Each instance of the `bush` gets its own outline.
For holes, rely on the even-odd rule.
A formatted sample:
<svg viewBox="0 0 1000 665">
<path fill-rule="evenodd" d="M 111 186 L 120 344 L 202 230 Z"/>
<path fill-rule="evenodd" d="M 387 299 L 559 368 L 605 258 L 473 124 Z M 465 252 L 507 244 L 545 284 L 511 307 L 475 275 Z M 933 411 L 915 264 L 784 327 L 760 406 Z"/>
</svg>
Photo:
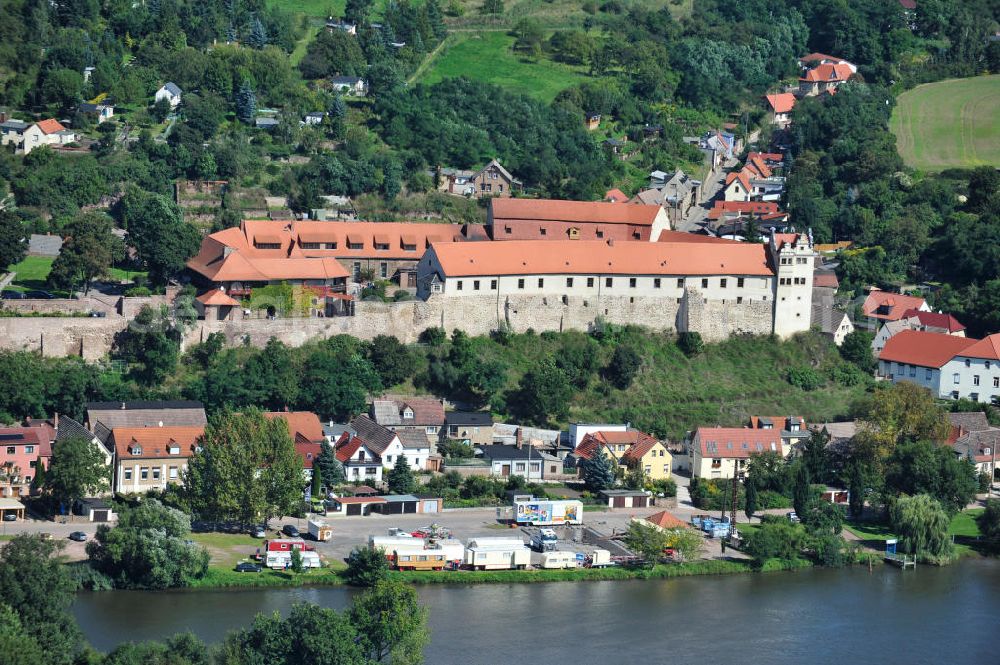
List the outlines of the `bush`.
<svg viewBox="0 0 1000 665">
<path fill-rule="evenodd" d="M 820 374 L 815 370 L 809 367 L 798 367 L 789 369 L 786 376 L 787 381 L 792 385 L 806 391 L 812 391 L 822 387 L 824 382 Z"/>
<path fill-rule="evenodd" d="M 647 488 L 657 494 L 661 494 L 665 497 L 676 497 L 677 493 L 677 482 L 672 478 L 653 480 L 647 482 Z"/>
<path fill-rule="evenodd" d="M 683 332 L 678 335 L 677 344 L 678 347 L 684 355 L 690 358 L 698 355 L 703 351 L 704 345 L 701 335 L 697 332 Z"/>
<path fill-rule="evenodd" d="M 615 387 L 623 390 L 629 387 L 641 367 L 642 359 L 634 349 L 629 346 L 619 345 L 615 349 L 608 365 L 605 369 L 605 375 Z"/>
<path fill-rule="evenodd" d="M 1000 553 L 1000 500 L 994 499 L 989 499 L 986 504 L 986 507 L 983 513 L 977 517 L 977 523 L 987 548 L 994 553 Z"/>
<path fill-rule="evenodd" d="M 146 297 L 152 295 L 152 291 L 148 287 L 142 286 L 137 286 L 124 290 L 124 297 Z"/>
<path fill-rule="evenodd" d="M 420 332 L 418 339 L 419 343 L 437 347 L 443 345 L 447 339 L 447 333 L 442 327 L 429 327 Z"/>
<path fill-rule="evenodd" d="M 745 551 L 753 557 L 759 566 L 771 558 L 789 560 L 797 558 L 806 544 L 806 535 L 805 528 L 800 524 L 794 524 L 786 520 L 763 520 L 761 525 L 746 538 Z"/>
<path fill-rule="evenodd" d="M 388 578 L 390 567 L 385 555 L 382 551 L 365 547 L 355 547 L 350 553 L 347 559 L 347 568 L 344 574 L 345 580 L 350 584 L 363 587 L 373 587 L 379 582 Z"/>
</svg>

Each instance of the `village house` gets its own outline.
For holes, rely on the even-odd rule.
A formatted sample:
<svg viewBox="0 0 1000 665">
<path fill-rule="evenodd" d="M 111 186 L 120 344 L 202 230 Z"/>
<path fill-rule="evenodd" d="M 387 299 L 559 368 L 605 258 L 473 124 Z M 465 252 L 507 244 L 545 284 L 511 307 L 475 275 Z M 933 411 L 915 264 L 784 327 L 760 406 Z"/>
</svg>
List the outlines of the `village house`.
<svg viewBox="0 0 1000 665">
<path fill-rule="evenodd" d="M 652 205 L 658 205 L 664 207 L 672 224 L 676 225 L 692 206 L 696 205 L 700 199 L 701 193 L 701 182 L 690 177 L 678 168 L 672 175 L 661 171 L 653 171 L 650 175 L 650 188 L 639 192 L 630 202 L 635 204 Z"/>
<path fill-rule="evenodd" d="M 488 207 L 486 228 L 490 238 L 496 241 L 541 240 L 577 240 L 656 241 L 662 231 L 671 229 L 667 214 L 660 205 L 620 205 L 613 203 L 511 198 L 507 199 L 491 199 Z"/>
<path fill-rule="evenodd" d="M 798 64 L 801 69 L 806 70 L 821 65 L 841 65 L 845 66 L 853 73 L 857 73 L 857 66 L 845 59 L 835 56 L 816 52 L 807 54 L 798 59 Z"/>
<path fill-rule="evenodd" d="M 844 340 L 855 328 L 847 312 L 832 306 L 828 306 L 822 301 L 813 297 L 811 327 L 831 339 L 836 346 L 841 346 Z"/>
<path fill-rule="evenodd" d="M 791 121 L 791 113 L 797 100 L 794 94 L 789 93 L 768 94 L 765 97 L 770 113 L 771 123 L 781 129 L 787 128 Z"/>
<path fill-rule="evenodd" d="M 204 426 L 164 426 L 160 427 L 114 427 L 111 431 L 110 442 L 115 453 L 113 488 L 116 493 L 145 493 L 152 489 L 163 490 L 170 484 L 182 484 L 189 460 L 198 450 L 198 440 L 204 433 Z"/>
<path fill-rule="evenodd" d="M 381 485 L 383 473 L 383 461 L 379 454 L 361 438 L 351 433 L 343 433 L 343 438 L 336 443 L 335 450 L 335 456 L 344 466 L 347 482 L 369 482 Z"/>
<path fill-rule="evenodd" d="M 312 478 L 313 463 L 320 453 L 322 444 L 325 440 L 323 426 L 317 415 L 313 412 L 299 411 L 293 412 L 285 411 L 283 412 L 265 412 L 264 416 L 270 420 L 279 419 L 286 421 L 289 433 L 296 451 L 302 459 L 304 480 L 308 483 Z"/>
<path fill-rule="evenodd" d="M 692 476 L 705 479 L 722 479 L 733 478 L 734 474 L 740 477 L 745 473 L 751 455 L 756 453 L 773 452 L 779 453 L 783 457 L 787 457 L 791 451 L 791 445 L 788 438 L 782 436 L 782 431 L 777 429 L 747 428 L 700 427 L 695 432 L 688 446 Z"/>
<path fill-rule="evenodd" d="M 939 398 L 964 399 L 995 404 L 1000 402 L 1000 333 L 980 340 L 945 334 L 908 330 L 903 330 L 890 338 L 878 357 L 879 363 L 878 376 L 896 383 L 907 381 L 926 387 Z"/>
<path fill-rule="evenodd" d="M 883 324 L 890 321 L 897 321 L 901 319 L 912 310 L 927 312 L 932 311 L 923 297 L 912 296 L 877 290 L 872 290 L 865 299 L 862 305 L 862 312 L 866 318 L 865 323 L 868 329 L 875 331 Z"/>
<path fill-rule="evenodd" d="M 443 403 L 439 399 L 432 397 L 387 397 L 373 400 L 370 412 L 372 420 L 379 425 L 397 433 L 408 432 L 416 432 L 424 437 L 428 445 L 432 446 L 442 438 L 446 419 Z"/>
<path fill-rule="evenodd" d="M 621 190 L 617 188 L 613 188 L 605 193 L 604 200 L 605 202 L 616 203 L 624 203 L 628 201 L 630 197 L 629 197 Z"/>
<path fill-rule="evenodd" d="M 972 340 L 972 344 L 963 347 L 943 366 L 941 376 L 942 385 L 938 396 L 954 399 L 964 399 L 996 405 L 1000 405 L 1000 334 L 992 334 L 981 340 Z M 944 335 L 950 339 L 967 339 L 948 335 Z"/>
<path fill-rule="evenodd" d="M 970 461 L 975 465 L 977 474 L 985 474 L 994 482 L 1000 479 L 997 463 L 998 454 L 997 449 L 1000 444 L 1000 428 L 988 428 L 980 431 L 965 432 L 951 445 L 957 455 Z"/>
<path fill-rule="evenodd" d="M 767 430 L 776 430 L 782 438 L 783 446 L 788 446 L 790 450 L 795 450 L 799 443 L 810 437 L 810 431 L 804 419 L 800 416 L 751 416 L 749 423 L 750 429 Z"/>
<path fill-rule="evenodd" d="M 433 244 L 418 266 L 418 296 L 425 299 L 435 296 L 458 298 L 485 296 L 502 303 L 504 298 L 524 295 L 549 297 L 567 302 L 570 297 L 586 298 L 596 312 L 602 312 L 601 298 L 654 298 L 677 307 L 687 296 L 734 306 L 765 302 L 772 313 L 770 329 L 781 338 L 810 328 L 814 252 L 808 237 L 802 234 L 774 234 L 768 245 L 732 242 L 690 234 L 676 234 L 685 238 L 676 241 L 649 243 L 554 240 L 515 241 L 500 243 Z M 606 204 L 620 208 L 637 207 Z"/>
<path fill-rule="evenodd" d="M 116 428 L 146 428 L 170 426 L 195 427 L 204 427 L 207 423 L 207 417 L 202 403 L 197 401 L 175 400 L 138 400 L 122 402 L 93 402 L 85 404 L 86 412 L 85 427 L 103 444 L 107 445 L 110 439 L 112 430 Z M 114 446 L 108 446 L 109 451 L 114 452 Z"/>
<path fill-rule="evenodd" d="M 15 154 L 27 154 L 36 148 L 44 146 L 62 146 L 76 141 L 76 134 L 54 119 L 47 119 L 31 124 L 15 120 L 8 120 L 0 124 L 0 142 L 4 145 L 14 145 Z"/>
<path fill-rule="evenodd" d="M 95 116 L 96 123 L 99 124 L 111 119 L 114 115 L 114 106 L 109 104 L 97 103 L 81 103 L 78 107 L 78 113 L 85 115 L 90 115 Z"/>
<path fill-rule="evenodd" d="M 308 126 L 316 126 L 321 124 L 327 115 L 326 112 L 320 111 L 306 113 L 301 124 Z"/>
<path fill-rule="evenodd" d="M 490 445 L 493 441 L 493 422 L 492 415 L 487 411 L 449 411 L 444 414 L 446 431 L 443 438 L 455 441 L 460 441 L 473 446 Z"/>
<path fill-rule="evenodd" d="M 360 440 L 364 448 L 378 456 L 385 468 L 391 469 L 402 455 L 415 472 L 430 469 L 431 447 L 426 436 L 412 430 L 394 431 L 380 425 L 366 415 L 360 415 L 351 421 L 349 431 L 343 433 L 337 443 L 335 448 L 339 449 L 346 444 L 350 444 L 356 438 Z"/>
<path fill-rule="evenodd" d="M 46 467 L 51 457 L 54 432 L 51 428 L 33 427 L 0 427 L 0 498 L 28 497 L 31 493 L 31 486 L 38 472 L 38 467 Z"/>
<path fill-rule="evenodd" d="M 316 287 L 327 293 L 345 293 L 348 279 L 359 283 L 367 278 L 392 280 L 405 288 L 416 288 L 415 270 L 418 262 L 432 242 L 442 243 L 464 241 L 471 228 L 455 224 L 245 220 L 239 228 L 231 228 L 208 235 L 203 239 L 200 252 L 187 262 L 187 266 L 196 276 L 196 282 L 209 289 L 217 288 L 234 297 L 248 296 L 252 288 L 277 283 Z"/>
<path fill-rule="evenodd" d="M 166 100 L 172 109 L 176 108 L 181 102 L 182 98 L 182 91 L 174 82 L 167 82 L 156 91 L 154 95 L 154 103 L 162 100 Z"/>
<path fill-rule="evenodd" d="M 585 113 L 584 126 L 589 131 L 594 131 L 599 128 L 601 121 L 601 115 L 597 113 Z"/>
<path fill-rule="evenodd" d="M 819 65 L 805 72 L 799 80 L 799 93 L 803 96 L 814 96 L 826 93 L 833 94 L 839 86 L 849 80 L 855 73 L 849 65 L 828 63 Z"/>
<path fill-rule="evenodd" d="M 212 321 L 226 321 L 235 319 L 240 307 L 240 302 L 231 297 L 219 288 L 214 288 L 196 297 L 195 302 L 195 307 L 199 320 Z"/>
<path fill-rule="evenodd" d="M 598 431 L 587 433 L 573 452 L 578 461 L 588 460 L 601 449 L 617 464 L 624 469 L 641 471 L 646 477 L 652 480 L 666 479 L 671 477 L 672 463 L 672 456 L 663 443 L 651 435 L 638 430 L 630 428 L 624 431 Z"/>
<path fill-rule="evenodd" d="M 82 424 L 72 418 L 61 416 L 55 419 L 57 424 L 55 439 L 53 443 L 53 448 L 57 447 L 61 442 L 72 439 L 82 439 L 88 441 L 103 457 L 105 466 L 112 468 L 114 461 L 114 451 L 110 441 L 110 431 L 108 431 L 108 439 L 104 442 Z M 109 478 L 105 488 L 97 492 L 98 496 L 110 493 L 111 483 Z"/>
<path fill-rule="evenodd" d="M 434 173 L 438 190 L 453 195 L 474 198 L 494 197 L 505 198 L 510 197 L 515 190 L 521 188 L 521 182 L 512 176 L 497 160 L 493 159 L 481 169 L 475 170 L 465 170 L 446 168 L 438 168 Z"/>
<path fill-rule="evenodd" d="M 880 326 L 872 341 L 873 353 L 877 356 L 891 337 L 903 330 L 914 330 L 965 337 L 965 326 L 949 314 L 911 309 L 906 311 L 900 319 L 893 321 L 887 321 Z"/>
<path fill-rule="evenodd" d="M 482 458 L 488 463 L 490 470 L 490 475 L 502 478 L 513 476 L 520 476 L 529 481 L 544 481 L 562 473 L 562 463 L 557 457 L 541 451 L 530 445 L 515 446 L 495 444 L 482 446 Z"/>
<path fill-rule="evenodd" d="M 343 20 L 330 17 L 326 22 L 326 29 L 330 32 L 340 31 L 352 35 L 357 35 L 357 25 Z"/>
<path fill-rule="evenodd" d="M 361 78 L 353 76 L 333 76 L 330 80 L 332 90 L 342 94 L 359 97 L 363 97 L 367 94 L 368 86 L 367 82 Z"/>
<path fill-rule="evenodd" d="M 734 171 L 727 174 L 723 194 L 723 201 L 749 202 L 754 201 L 779 201 L 784 192 L 785 179 L 775 175 L 765 159 L 758 153 L 751 153 L 740 171 Z"/>
</svg>

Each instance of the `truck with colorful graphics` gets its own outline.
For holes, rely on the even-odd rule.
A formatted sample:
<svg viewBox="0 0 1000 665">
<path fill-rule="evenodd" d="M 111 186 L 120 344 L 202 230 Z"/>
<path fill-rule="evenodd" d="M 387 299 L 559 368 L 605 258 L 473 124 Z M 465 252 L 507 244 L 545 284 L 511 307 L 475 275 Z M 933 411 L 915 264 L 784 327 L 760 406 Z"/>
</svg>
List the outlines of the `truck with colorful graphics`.
<svg viewBox="0 0 1000 665">
<path fill-rule="evenodd" d="M 526 526 L 548 526 L 577 525 L 582 524 L 583 508 L 582 502 L 578 500 L 553 500 L 531 498 L 514 500 L 512 507 L 498 509 L 498 519 L 515 525 Z"/>
</svg>

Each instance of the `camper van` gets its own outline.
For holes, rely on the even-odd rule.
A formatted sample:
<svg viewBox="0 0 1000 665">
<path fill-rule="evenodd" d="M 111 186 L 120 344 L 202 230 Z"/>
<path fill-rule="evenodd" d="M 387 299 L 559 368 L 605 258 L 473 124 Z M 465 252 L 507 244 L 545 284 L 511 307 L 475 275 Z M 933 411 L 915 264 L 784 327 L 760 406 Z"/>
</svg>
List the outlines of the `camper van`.
<svg viewBox="0 0 1000 665">
<path fill-rule="evenodd" d="M 540 567 L 544 569 L 553 569 L 576 568 L 578 564 L 576 553 L 572 552 L 558 551 L 550 551 L 542 554 Z"/>
</svg>

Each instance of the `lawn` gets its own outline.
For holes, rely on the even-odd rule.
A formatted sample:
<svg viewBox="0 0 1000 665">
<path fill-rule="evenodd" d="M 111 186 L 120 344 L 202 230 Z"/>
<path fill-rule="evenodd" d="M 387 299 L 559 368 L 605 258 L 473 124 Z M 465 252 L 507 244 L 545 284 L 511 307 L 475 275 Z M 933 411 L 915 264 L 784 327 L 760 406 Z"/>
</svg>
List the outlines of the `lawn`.
<svg viewBox="0 0 1000 665">
<path fill-rule="evenodd" d="M 263 545 L 263 540 L 255 538 L 247 534 L 235 534 L 211 532 L 191 534 L 190 539 L 207 548 L 212 558 L 212 565 L 220 567 L 225 570 L 233 567 L 238 562 L 245 559 Z"/>
<path fill-rule="evenodd" d="M 847 529 L 858 537 L 866 541 L 865 545 L 881 550 L 883 546 L 881 541 L 897 537 L 887 525 L 869 522 L 861 522 L 850 520 L 844 525 Z M 953 517 L 949 526 L 948 534 L 959 539 L 979 537 L 980 532 L 976 519 L 984 510 L 980 508 L 961 512 Z M 961 556 L 965 556 L 975 551 L 971 545 L 963 543 L 956 543 L 956 553 Z"/>
<path fill-rule="evenodd" d="M 11 271 L 17 273 L 9 290 L 23 290 L 45 289 L 45 283 L 55 258 L 50 257 L 28 256 L 21 262 L 11 267 Z"/>
<path fill-rule="evenodd" d="M 985 165 L 1000 166 L 1000 114 L 996 111 L 1000 103 L 1000 74 L 963 79 L 955 79 L 921 85 L 899 96 L 891 121 L 891 128 L 896 137 L 898 150 L 908 166 L 929 171 Z"/>
<path fill-rule="evenodd" d="M 419 78 L 419 82 L 430 84 L 449 78 L 463 76 L 471 79 L 492 83 L 518 93 L 528 94 L 545 102 L 551 102 L 560 91 L 590 78 L 584 68 L 555 62 L 545 56 L 535 61 L 523 57 L 510 50 L 515 38 L 502 32 L 478 32 L 450 36 L 451 43 L 446 45 Z"/>
<path fill-rule="evenodd" d="M 325 19 L 329 16 L 342 16 L 344 11 L 345 4 L 345 0 L 266 0 L 269 7 L 280 7 L 295 13 L 300 13 Z"/>
</svg>

